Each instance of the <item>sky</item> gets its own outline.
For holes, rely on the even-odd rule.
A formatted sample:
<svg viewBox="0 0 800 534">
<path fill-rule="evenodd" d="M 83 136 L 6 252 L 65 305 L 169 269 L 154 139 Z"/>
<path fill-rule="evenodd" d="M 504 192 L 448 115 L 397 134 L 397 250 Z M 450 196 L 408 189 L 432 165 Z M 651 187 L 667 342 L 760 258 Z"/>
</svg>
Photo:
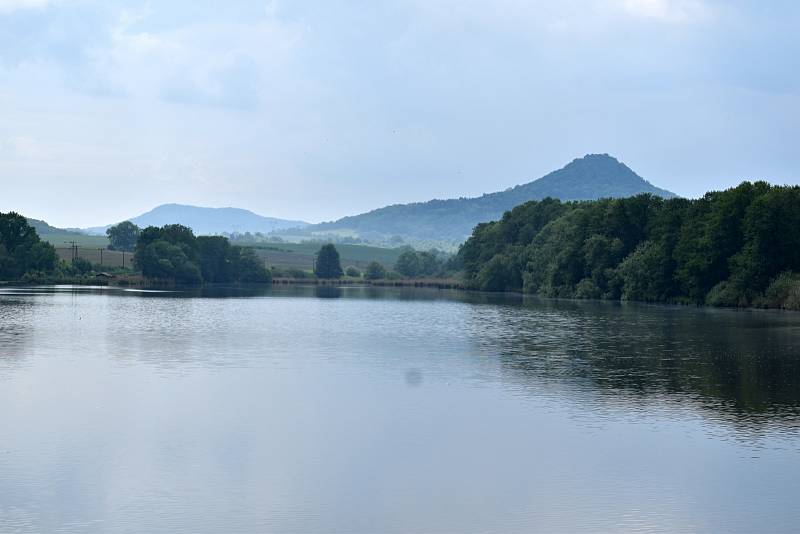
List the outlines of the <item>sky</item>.
<svg viewBox="0 0 800 534">
<path fill-rule="evenodd" d="M 102 225 L 132 217 L 166 202 L 247 208 L 263 215 L 320 222 L 395 203 L 478 195 L 531 181 L 588 153 L 610 153 L 654 184 L 691 198 L 753 178 L 794 185 L 800 181 L 800 2 L 724 0 L 536 0 L 232 1 L 0 0 L 0 211 L 13 210 L 64 228 Z"/>
</svg>

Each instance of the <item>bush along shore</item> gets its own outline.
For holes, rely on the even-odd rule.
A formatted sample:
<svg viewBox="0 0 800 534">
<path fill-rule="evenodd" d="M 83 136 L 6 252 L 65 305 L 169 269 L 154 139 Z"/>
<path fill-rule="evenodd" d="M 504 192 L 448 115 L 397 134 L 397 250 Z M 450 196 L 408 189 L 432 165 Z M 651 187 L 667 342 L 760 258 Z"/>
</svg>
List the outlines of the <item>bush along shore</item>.
<svg viewBox="0 0 800 534">
<path fill-rule="evenodd" d="M 764 182 L 745 182 L 732 189 L 709 193 L 696 200 L 677 198 L 666 200 L 646 194 L 629 198 L 565 203 L 552 199 L 525 203 L 506 213 L 501 220 L 478 225 L 467 242 L 462 245 L 455 260 L 463 270 L 466 287 L 490 291 L 520 291 L 550 297 L 703 304 L 715 306 L 800 309 L 800 187 L 772 186 Z"/>
</svg>

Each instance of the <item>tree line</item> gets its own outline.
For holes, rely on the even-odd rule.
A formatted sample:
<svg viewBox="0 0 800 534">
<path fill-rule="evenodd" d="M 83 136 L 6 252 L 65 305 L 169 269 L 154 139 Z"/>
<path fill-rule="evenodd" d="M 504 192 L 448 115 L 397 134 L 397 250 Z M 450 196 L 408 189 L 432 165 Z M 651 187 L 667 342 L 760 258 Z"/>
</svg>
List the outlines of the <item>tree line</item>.
<svg viewBox="0 0 800 534">
<path fill-rule="evenodd" d="M 232 245 L 227 237 L 219 236 L 195 236 L 191 228 L 177 224 L 142 229 L 128 220 L 107 228 L 110 250 L 133 252 L 133 266 L 147 278 L 186 284 L 217 283 L 265 283 L 271 281 L 272 274 L 252 248 Z M 66 282 L 71 278 L 91 274 L 95 267 L 86 259 L 78 257 L 69 262 L 59 260 L 54 247 L 40 238 L 35 229 L 23 215 L 11 212 L 6 214 L 0 212 L 0 279 L 9 281 L 26 280 L 41 282 L 56 281 Z M 329 243 L 321 246 L 317 254 L 313 274 L 319 278 L 362 277 L 372 279 L 425 276 L 435 276 L 445 268 L 442 254 L 434 250 L 419 253 L 409 247 L 399 256 L 393 272 L 377 261 L 370 262 L 362 272 L 352 265 L 342 269 L 339 253 L 334 245 Z"/>
<path fill-rule="evenodd" d="M 314 273 L 318 278 L 327 279 L 336 279 L 341 277 L 345 274 L 350 277 L 363 277 L 369 280 L 406 277 L 410 278 L 427 276 L 431 277 L 444 276 L 448 265 L 441 252 L 434 249 L 427 251 L 417 251 L 410 247 L 406 248 L 398 257 L 394 265 L 394 271 L 387 270 L 385 266 L 376 261 L 369 262 L 363 273 L 351 265 L 344 271 L 342 270 L 340 256 L 334 245 L 330 243 L 322 246 L 316 256 L 315 261 Z"/>
<path fill-rule="evenodd" d="M 501 220 L 477 225 L 468 241 L 461 246 L 456 259 L 470 287 L 492 291 L 521 291 L 552 297 L 697 303 L 721 306 L 760 306 L 800 308 L 800 209 L 800 186 L 772 186 L 765 182 L 745 183 L 722 192 L 711 192 L 696 200 L 676 198 L 666 200 L 646 194 L 628 198 L 564 203 L 554 199 L 527 202 L 506 213 Z"/>
<path fill-rule="evenodd" d="M 176 223 L 158 228 L 152 226 L 143 229 L 139 232 L 134 249 L 134 263 L 145 277 L 173 281 L 184 284 L 219 283 L 267 283 L 271 281 L 271 273 L 265 267 L 263 262 L 251 248 L 232 246 L 227 238 L 220 236 L 195 236 L 190 228 Z"/>
</svg>

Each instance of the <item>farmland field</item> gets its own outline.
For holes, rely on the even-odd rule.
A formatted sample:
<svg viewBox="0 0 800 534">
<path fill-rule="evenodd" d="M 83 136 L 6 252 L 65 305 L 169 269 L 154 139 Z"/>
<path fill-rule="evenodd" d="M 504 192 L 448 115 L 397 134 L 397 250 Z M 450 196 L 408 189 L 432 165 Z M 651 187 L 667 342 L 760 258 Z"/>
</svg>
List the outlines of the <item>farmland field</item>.
<svg viewBox="0 0 800 534">
<path fill-rule="evenodd" d="M 68 262 L 72 260 L 73 256 L 85 259 L 96 265 L 103 267 L 132 267 L 133 253 L 108 250 L 101 247 L 77 247 L 74 249 L 69 246 L 56 245 L 55 248 L 59 258 Z"/>
<path fill-rule="evenodd" d="M 107 250 L 108 242 L 107 237 L 65 233 L 41 233 L 41 238 L 54 246 L 59 257 L 64 260 L 69 261 L 73 258 L 72 241 L 77 248 L 76 255 L 96 264 L 112 267 L 131 266 L 132 253 L 125 253 L 124 258 L 121 252 Z M 268 267 L 295 268 L 306 270 L 312 270 L 315 256 L 321 245 L 320 243 L 278 243 L 274 244 L 242 245 L 252 247 L 259 257 L 263 259 Z M 376 261 L 391 269 L 404 249 L 396 248 L 385 248 L 363 245 L 339 244 L 335 246 L 340 254 L 342 267 L 353 266 L 363 270 L 369 262 Z"/>
<path fill-rule="evenodd" d="M 266 260 L 267 265 L 286 268 L 312 269 L 314 258 L 321 245 L 320 243 L 280 243 L 278 244 L 261 244 L 252 246 L 258 255 Z M 370 261 L 376 261 L 383 264 L 388 268 L 392 267 L 403 250 L 398 248 L 385 248 L 361 245 L 343 244 L 337 244 L 336 247 L 340 254 L 342 266 L 345 267 L 351 265 L 363 269 Z"/>
<path fill-rule="evenodd" d="M 39 233 L 41 239 L 50 243 L 56 247 L 65 247 L 69 248 L 69 243 L 74 241 L 76 246 L 80 247 L 97 248 L 104 248 L 108 246 L 109 242 L 107 236 L 89 235 L 67 232 L 61 233 Z"/>
</svg>

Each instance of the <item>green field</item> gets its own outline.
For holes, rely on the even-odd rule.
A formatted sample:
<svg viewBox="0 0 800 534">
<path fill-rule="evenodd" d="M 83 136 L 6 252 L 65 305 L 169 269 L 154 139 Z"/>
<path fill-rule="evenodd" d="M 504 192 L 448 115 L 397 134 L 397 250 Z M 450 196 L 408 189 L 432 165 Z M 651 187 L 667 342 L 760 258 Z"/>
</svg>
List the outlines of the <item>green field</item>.
<svg viewBox="0 0 800 534">
<path fill-rule="evenodd" d="M 70 242 L 74 241 L 76 246 L 90 248 L 104 248 L 108 246 L 109 242 L 107 236 L 94 236 L 67 232 L 62 233 L 38 233 L 41 239 L 50 243 L 56 247 L 70 247 Z"/>
<path fill-rule="evenodd" d="M 64 246 L 58 245 L 54 247 L 59 258 L 70 263 L 73 257 L 79 257 L 88 260 L 93 264 L 108 268 L 117 267 L 132 268 L 133 252 L 128 252 L 114 251 L 108 250 L 103 247 L 78 247 L 74 248 L 68 245 Z"/>
<path fill-rule="evenodd" d="M 260 257 L 264 258 L 268 266 L 274 266 L 284 268 L 298 268 L 306 270 L 312 269 L 315 256 L 321 245 L 320 243 L 281 243 L 277 244 L 266 244 L 250 245 Z M 364 245 L 344 244 L 337 244 L 336 247 L 340 254 L 342 267 L 346 267 L 351 265 L 362 269 L 372 261 L 376 261 L 391 269 L 402 252 L 400 248 L 384 248 Z"/>
</svg>

